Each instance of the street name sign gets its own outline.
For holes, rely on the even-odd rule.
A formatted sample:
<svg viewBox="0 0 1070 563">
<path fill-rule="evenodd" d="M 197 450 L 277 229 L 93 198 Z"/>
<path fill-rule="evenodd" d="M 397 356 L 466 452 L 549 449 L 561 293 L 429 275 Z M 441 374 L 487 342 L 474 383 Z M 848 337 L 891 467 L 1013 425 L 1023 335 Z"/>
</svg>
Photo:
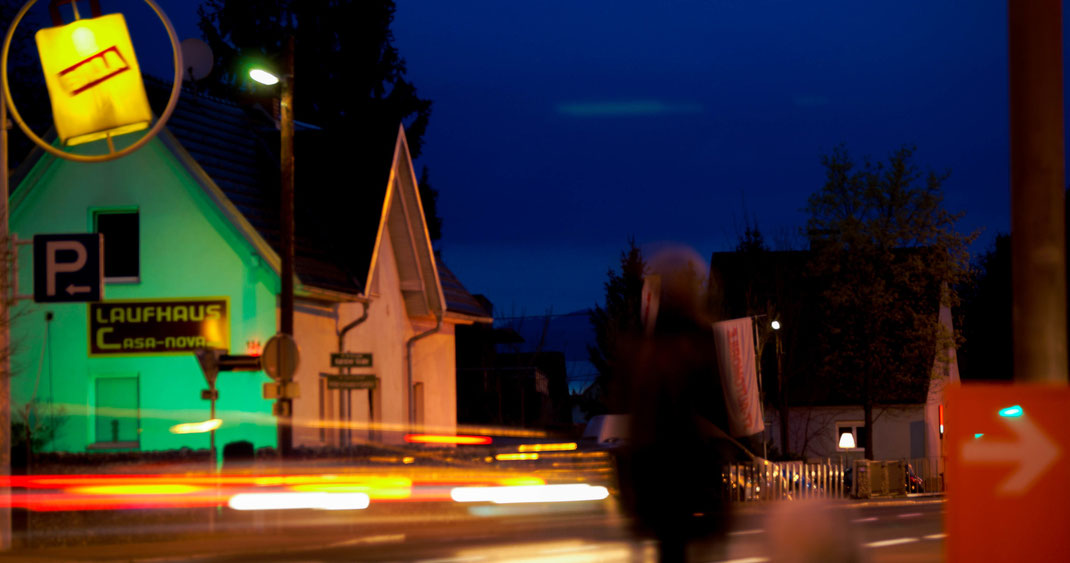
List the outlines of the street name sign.
<svg viewBox="0 0 1070 563">
<path fill-rule="evenodd" d="M 947 432 L 947 552 L 949 561 L 1052 561 L 1064 558 L 1070 551 L 1070 499 L 1070 387 L 1033 384 L 996 385 L 992 384 L 954 386 L 948 390 L 945 420 Z"/>
<path fill-rule="evenodd" d="M 99 233 L 79 233 L 75 234 L 60 234 L 38 235 L 33 236 L 34 301 L 39 303 L 50 302 L 89 302 L 102 300 L 103 294 L 103 236 Z"/>
<path fill-rule="evenodd" d="M 345 353 L 331 353 L 331 367 L 372 367 L 373 363 L 373 358 L 371 353 Z"/>
<path fill-rule="evenodd" d="M 343 374 L 321 373 L 321 376 L 326 378 L 328 390 L 343 389 L 373 389 L 377 388 L 378 378 L 373 374 Z"/>
</svg>

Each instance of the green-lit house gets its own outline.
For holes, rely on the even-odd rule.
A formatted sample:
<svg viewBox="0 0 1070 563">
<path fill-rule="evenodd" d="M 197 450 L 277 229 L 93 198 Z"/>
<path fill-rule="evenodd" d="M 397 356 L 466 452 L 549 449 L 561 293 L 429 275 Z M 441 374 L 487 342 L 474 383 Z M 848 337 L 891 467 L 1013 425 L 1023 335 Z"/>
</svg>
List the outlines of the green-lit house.
<svg viewBox="0 0 1070 563">
<path fill-rule="evenodd" d="M 12 312 L 12 409 L 15 420 L 30 402 L 40 418 L 59 414 L 59 433 L 45 448 L 52 451 L 149 450 L 208 447 L 208 435 L 175 433 L 174 425 L 209 419 L 209 401 L 201 397 L 207 384 L 191 349 L 205 344 L 236 354 L 257 354 L 277 329 L 279 285 L 277 135 L 269 118 L 248 108 L 185 91 L 165 131 L 137 152 L 109 163 L 81 164 L 37 153 L 17 172 L 11 200 L 11 232 L 22 241 L 39 234 L 104 233 L 104 299 L 99 303 L 39 303 L 21 299 Z M 366 166 L 351 167 L 335 188 L 362 205 L 346 238 L 326 238 L 321 216 L 302 212 L 303 177 L 301 143 L 315 133 L 298 132 L 296 297 L 295 336 L 302 355 L 296 377 L 302 395 L 294 402 L 295 446 L 336 446 L 371 438 L 396 441 L 409 421 L 447 430 L 456 426 L 454 326 L 492 320 L 432 251 L 403 128 L 392 139 L 383 139 L 382 150 L 360 156 Z M 247 439 L 259 447 L 277 444 L 271 400 L 263 398 L 263 384 L 271 380 L 261 372 L 222 372 L 218 378 L 217 445 Z M 374 382 L 374 389 L 341 388 L 324 374 L 339 372 L 330 356 L 341 350 L 371 355 L 371 365 L 351 370 Z M 32 251 L 21 246 L 17 263 L 20 294 L 33 287 Z"/>
</svg>

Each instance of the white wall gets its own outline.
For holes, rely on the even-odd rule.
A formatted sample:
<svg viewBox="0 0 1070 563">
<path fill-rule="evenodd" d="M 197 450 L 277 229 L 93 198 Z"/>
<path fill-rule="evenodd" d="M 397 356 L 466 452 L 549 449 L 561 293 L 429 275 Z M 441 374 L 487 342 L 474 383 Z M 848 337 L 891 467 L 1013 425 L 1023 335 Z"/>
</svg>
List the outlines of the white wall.
<svg viewBox="0 0 1070 563">
<path fill-rule="evenodd" d="M 862 452 L 846 451 L 837 448 L 836 422 L 864 421 L 863 407 L 794 407 L 789 409 L 789 426 L 790 450 L 796 454 L 805 446 L 804 456 L 808 458 L 837 458 L 841 456 L 849 459 L 862 458 Z M 874 407 L 873 413 L 874 421 L 873 425 L 874 457 L 879 460 L 908 459 L 912 457 L 911 423 L 922 423 L 926 421 L 924 404 Z M 780 448 L 780 430 L 778 413 L 772 409 L 766 413 L 767 427 L 767 438 Z M 927 450 L 927 445 L 914 443 L 915 449 Z M 920 440 L 927 443 L 929 434 L 926 430 Z"/>
<path fill-rule="evenodd" d="M 301 302 L 295 310 L 295 335 L 301 350 L 301 361 L 296 378 L 301 387 L 301 398 L 295 401 L 295 423 L 294 443 L 302 446 L 339 445 L 339 429 L 329 428 L 321 440 L 319 428 L 321 391 L 324 399 L 323 421 L 330 425 L 338 419 L 338 404 L 340 393 L 351 393 L 351 415 L 353 444 L 372 438 L 390 443 L 399 443 L 408 429 L 408 409 L 406 347 L 408 339 L 436 326 L 434 319 L 412 319 L 408 317 L 400 287 L 400 281 L 390 237 L 384 236 L 373 272 L 369 296 L 368 318 L 346 334 L 344 343 L 346 352 L 373 353 L 372 368 L 354 368 L 351 373 L 376 375 L 380 382 L 375 394 L 375 421 L 379 429 L 373 437 L 367 429 L 369 421 L 368 390 L 327 390 L 321 386 L 319 373 L 338 372 L 337 368 L 330 368 L 330 354 L 337 351 L 336 327 L 344 327 L 364 312 L 361 303 L 345 303 L 318 307 Z M 455 350 L 454 324 L 446 322 L 437 333 L 415 342 L 413 346 L 413 382 L 423 382 L 425 403 L 424 424 L 439 432 L 450 432 L 456 427 Z"/>
</svg>

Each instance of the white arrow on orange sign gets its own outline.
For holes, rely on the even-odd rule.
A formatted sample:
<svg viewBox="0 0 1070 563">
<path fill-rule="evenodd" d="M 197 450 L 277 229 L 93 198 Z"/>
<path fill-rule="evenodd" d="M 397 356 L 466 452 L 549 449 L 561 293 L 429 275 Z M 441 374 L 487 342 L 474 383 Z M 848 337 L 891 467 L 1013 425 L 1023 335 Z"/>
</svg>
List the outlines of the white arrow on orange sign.
<svg viewBox="0 0 1070 563">
<path fill-rule="evenodd" d="M 1000 420 L 1017 436 L 1017 441 L 1011 442 L 1005 441 L 993 442 L 980 438 L 963 444 L 961 448 L 961 461 L 969 463 L 1018 463 L 1017 469 L 997 487 L 996 492 L 1005 495 L 1020 495 L 1029 489 L 1034 481 L 1050 468 L 1061 455 L 1061 450 L 1058 444 L 1050 439 L 1046 434 L 1024 414 L 1011 418 L 1001 416 Z"/>
</svg>

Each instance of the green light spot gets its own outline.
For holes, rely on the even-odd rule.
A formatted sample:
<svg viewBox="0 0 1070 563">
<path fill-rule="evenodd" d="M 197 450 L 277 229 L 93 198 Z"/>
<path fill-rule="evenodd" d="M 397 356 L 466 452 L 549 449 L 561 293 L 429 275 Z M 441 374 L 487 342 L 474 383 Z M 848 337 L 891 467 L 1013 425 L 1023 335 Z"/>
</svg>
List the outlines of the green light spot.
<svg viewBox="0 0 1070 563">
<path fill-rule="evenodd" d="M 999 411 L 1000 416 L 1005 417 L 1019 417 L 1023 415 L 1023 411 L 1022 406 L 1016 405 L 1014 406 L 1005 408 Z"/>
<path fill-rule="evenodd" d="M 974 436 L 975 439 L 977 439 L 981 438 L 984 434 L 982 433 L 975 433 Z"/>
</svg>

